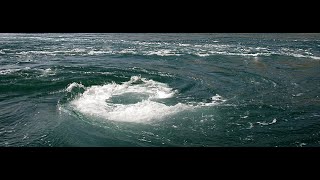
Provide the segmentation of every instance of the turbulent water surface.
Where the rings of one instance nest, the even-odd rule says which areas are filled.
[[[0,146],[178,146],[320,146],[320,34],[0,34]]]

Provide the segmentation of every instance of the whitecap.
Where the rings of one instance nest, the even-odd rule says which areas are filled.
[[[52,76],[56,74],[56,71],[50,68],[46,68],[48,69],[39,69],[39,72],[40,70],[42,74],[41,77],[45,76],[44,77],[48,76]]]
[[[67,88],[66,89],[67,92],[70,92],[74,89],[73,88],[77,87],[81,88],[85,88],[84,85],[83,85],[80,83],[81,84],[74,82],[70,84],[69,84]]]
[[[273,119],[272,122],[268,123],[269,122],[256,122],[257,124],[264,125],[270,125],[275,123],[278,121],[275,119]]]
[[[161,50],[157,50],[146,52],[146,55],[151,55],[166,56],[180,56],[180,54],[177,54],[171,51],[172,50],[164,49],[159,49]]]
[[[96,50],[92,50],[88,52],[88,55],[103,54],[112,54],[112,51],[104,51]]]
[[[203,106],[213,106],[218,105],[225,102],[227,100],[225,99],[221,96],[219,94],[215,94],[217,95],[211,97],[209,102],[203,103],[203,102],[198,104],[198,105]]]
[[[11,74],[15,72],[22,70],[20,69],[3,69],[5,70],[0,70],[0,75],[4,75]]]

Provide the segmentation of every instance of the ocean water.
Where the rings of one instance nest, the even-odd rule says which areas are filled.
[[[285,147],[320,146],[320,34],[170,34],[94,34],[78,34],[0,34],[0,146],[11,147],[121,147],[125,146],[134,147],[169,147],[173,146],[192,147]]]

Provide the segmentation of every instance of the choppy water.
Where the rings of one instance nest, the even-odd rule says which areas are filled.
[[[0,34],[0,146],[220,146],[320,146],[320,34]]]

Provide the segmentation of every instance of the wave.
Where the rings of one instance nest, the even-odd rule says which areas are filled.
[[[74,83],[69,84],[67,88],[66,89],[67,92],[71,92],[75,87],[81,88],[85,88],[83,84],[82,86],[81,82],[80,84],[78,83],[72,82]]]
[[[273,119],[272,122],[268,123],[269,122],[256,122],[257,124],[262,125],[264,126],[273,124],[277,122],[277,120],[275,119]]]
[[[3,69],[5,70],[0,70],[0,75],[6,75],[14,73],[19,71],[22,69]]]
[[[320,57],[313,54],[311,49],[289,48],[262,46],[253,47],[253,46],[234,44],[225,44],[214,41],[209,44],[188,44],[184,43],[152,42],[129,41],[121,40],[119,41],[106,41],[104,47],[93,49],[92,45],[84,47],[82,45],[76,48],[69,46],[67,46],[62,49],[58,46],[52,47],[56,50],[51,51],[47,49],[15,52],[0,51],[0,54],[4,54],[24,56],[33,55],[47,55],[51,56],[62,55],[68,55],[72,56],[76,55],[85,56],[112,55],[141,55],[148,56],[152,55],[157,56],[173,56],[192,55],[202,57],[217,55],[234,56],[254,57],[259,56],[281,55],[302,58],[320,59]]]
[[[165,77],[175,77],[174,75],[167,72],[155,71],[148,70],[140,67],[131,67],[133,68],[129,68],[127,69],[136,71],[140,72],[143,72],[150,75],[155,75]]]
[[[166,56],[179,56],[182,54],[176,53],[168,49],[160,49],[160,50],[145,52],[144,51],[144,55],[151,55]]]
[[[32,76],[42,77],[53,76],[57,74],[56,69],[46,68],[47,69],[35,68],[26,67],[19,69],[21,68],[6,69],[0,70],[0,75],[14,75],[15,73],[19,73],[19,75],[23,76],[27,76],[27,77],[31,75]]]
[[[320,57],[311,55],[306,55],[294,53],[283,53],[278,55],[284,55],[300,58],[309,58],[317,60],[320,60]]]
[[[87,50],[86,49],[78,48],[74,48],[76,49],[64,50],[56,50],[52,51],[44,50],[28,51],[16,52],[17,55],[28,55],[32,54],[37,55],[50,55],[55,56],[61,54],[75,55],[80,54],[86,53]]]
[[[194,42],[186,41],[150,41],[128,40],[124,40],[106,39],[106,37],[94,38],[84,35],[80,37],[72,35],[60,35],[62,36],[49,35],[49,37],[35,36],[37,37],[7,37],[14,39],[18,38],[25,39],[29,39],[32,41],[49,41],[58,42],[53,45],[44,44],[43,49],[33,49],[30,51],[23,49],[19,50],[15,49],[8,50],[0,49],[0,55],[18,55],[22,56],[31,55],[47,55],[51,56],[62,55],[68,55],[72,56],[76,55],[85,56],[112,55],[143,55],[148,56],[152,55],[161,57],[166,56],[175,56],[192,55],[200,57],[204,57],[217,55],[253,57],[260,56],[280,55],[301,58],[309,58],[319,60],[320,58],[317,48],[311,47],[306,47],[303,40],[293,40],[292,43],[297,44],[295,47],[289,47],[285,44],[282,47],[281,43],[289,43],[286,41],[282,42],[281,39],[278,45],[267,41],[256,44],[247,44],[239,42],[224,42],[217,39],[214,39],[206,41],[198,41]],[[93,48],[96,47],[95,43],[99,44],[99,48]],[[319,42],[315,38],[313,42]]]
[[[112,51],[108,51],[96,50],[91,50],[86,54],[90,55],[94,55],[99,54],[97,55],[102,54],[112,54]]]
[[[211,102],[203,103],[199,103],[199,105],[204,106],[212,106],[220,104],[225,102],[227,100],[223,99],[223,97],[218,94],[214,95],[216,96],[211,97]]]

